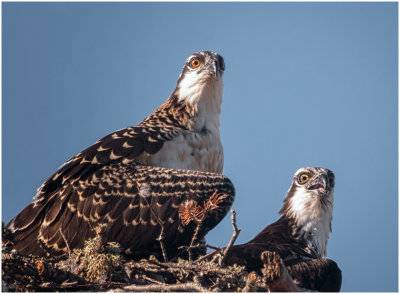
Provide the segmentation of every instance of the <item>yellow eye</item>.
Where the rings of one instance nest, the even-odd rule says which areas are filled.
[[[298,180],[299,183],[302,184],[306,183],[309,179],[309,175],[307,173],[303,173],[299,175]]]
[[[199,67],[201,63],[199,59],[197,58],[193,58],[192,60],[191,58],[190,65],[191,67],[195,68]]]

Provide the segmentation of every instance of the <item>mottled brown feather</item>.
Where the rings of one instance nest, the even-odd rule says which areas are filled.
[[[25,227],[24,219],[19,214],[8,226],[13,228],[17,242],[15,248],[22,253],[28,254],[34,252],[38,255],[44,256],[47,251],[64,258],[67,253],[67,247],[64,241],[65,237],[71,249],[82,247],[85,240],[95,235],[92,228],[101,223],[109,223],[109,241],[118,242],[125,251],[134,259],[147,257],[151,254],[161,257],[160,245],[157,239],[160,235],[161,227],[159,222],[163,223],[165,236],[164,240],[169,258],[177,255],[179,246],[190,244],[195,228],[194,224],[184,225],[179,216],[179,205],[188,200],[202,205],[214,195],[213,201],[215,202],[215,193],[221,193],[228,196],[219,200],[218,208],[207,214],[199,234],[199,240],[221,220],[229,210],[234,199],[234,188],[230,180],[221,174],[184,170],[177,170],[155,167],[118,163],[107,166],[103,166],[85,180],[79,180],[72,183],[67,182],[59,192],[51,197],[39,199],[24,209],[21,213],[37,217],[27,219],[30,223]],[[40,249],[39,243],[43,244],[46,250]],[[27,239],[31,243],[29,247],[26,243]],[[42,222],[47,218],[47,223]]]

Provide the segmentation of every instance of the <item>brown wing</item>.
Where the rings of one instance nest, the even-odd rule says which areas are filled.
[[[228,252],[225,261],[225,265],[229,266],[233,266],[235,264],[245,267],[248,272],[256,271],[258,274],[262,275],[261,271],[263,264],[260,258],[262,252],[268,250],[264,246],[257,244],[249,243],[245,243],[245,244],[233,246]]]
[[[58,189],[61,185],[70,180],[84,179],[102,166],[117,161],[121,161],[125,163],[131,162],[143,152],[153,154],[160,150],[166,140],[169,140],[181,130],[175,127],[147,127],[137,126],[135,127],[129,127],[112,133],[104,137],[66,162],[56,173],[43,183],[38,192],[37,197],[39,199],[45,195],[49,195]]]
[[[317,256],[313,254],[313,252],[309,251],[305,238],[300,238],[303,236],[297,236],[295,230],[296,226],[294,221],[284,216],[283,216],[277,221],[269,225],[265,228],[258,234],[248,243],[256,243],[261,245],[265,247],[265,250],[274,251],[278,253],[285,262],[285,263],[289,260],[293,260],[296,256],[304,258],[317,258]]]
[[[283,217],[281,219],[263,229],[255,238],[248,242],[240,245],[233,246],[229,252],[226,261],[226,265],[231,265],[236,264],[245,266],[248,271],[255,271],[262,275],[261,271],[264,265],[260,257],[263,251],[273,251],[278,253],[282,258],[292,277],[300,287],[316,291],[324,291],[335,292],[340,290],[341,284],[341,272],[336,263],[327,259],[317,259],[311,253],[306,250],[307,247],[302,238],[298,239],[293,235],[292,224],[290,219]]]
[[[38,191],[36,198],[40,200],[43,197],[49,197],[59,189],[62,185],[68,181],[74,181],[87,178],[104,165],[120,162],[127,163],[131,162],[137,157],[144,152],[151,154],[158,152],[162,147],[164,142],[172,139],[183,130],[186,130],[190,115],[188,111],[190,111],[183,103],[178,101],[176,97],[172,96],[161,106],[157,109],[137,126],[128,127],[114,132],[102,138],[63,164],[59,170],[42,184]]]
[[[342,279],[342,274],[340,269],[337,264],[333,261],[328,259],[314,259],[306,261],[300,262],[287,267],[290,275],[302,288],[310,289],[315,291],[324,292],[339,292],[341,287]]]
[[[188,202],[203,208],[210,204],[217,204],[204,215],[198,236],[198,240],[222,220],[231,206],[234,199],[234,188],[229,179],[219,174],[127,164],[121,162],[102,167],[86,178],[64,183],[54,196],[41,199],[26,207],[8,226],[14,232],[16,239],[15,249],[22,253],[29,253],[42,256],[48,251],[59,256],[65,255],[67,249],[66,240],[70,249],[82,247],[85,240],[93,236],[92,228],[101,223],[107,223],[109,228],[108,240],[118,242],[125,251],[134,258],[147,257],[151,254],[160,255],[160,245],[157,240],[163,227],[165,235],[164,242],[169,257],[177,255],[177,247],[190,244],[197,224],[195,220],[184,220],[179,212]],[[216,200],[214,195],[227,195]]]
[[[285,262],[285,264],[289,261],[293,262],[303,258],[316,258],[311,253],[307,251],[307,245],[302,238],[297,238],[293,234],[292,225],[293,225],[291,220],[283,216],[279,220],[272,224],[267,226],[250,241],[243,244],[234,246],[229,252],[227,260],[229,265],[237,263],[237,264],[244,265],[250,270],[258,271],[259,273],[263,265],[260,259],[260,254],[264,251],[273,251],[278,253]]]

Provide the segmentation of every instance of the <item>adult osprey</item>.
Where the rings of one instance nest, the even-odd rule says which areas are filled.
[[[229,180],[221,175],[223,167],[223,152],[219,130],[219,116],[222,99],[224,60],[219,54],[208,51],[191,54],[187,60],[180,75],[176,88],[166,102],[158,108],[138,125],[119,130],[104,137],[66,162],[57,172],[44,182],[38,190],[35,201],[27,207],[6,226],[13,232],[16,242],[15,248],[22,253],[43,255],[48,251],[61,256],[65,255],[67,248],[72,249],[82,247],[84,240],[94,234],[90,228],[97,224],[107,222],[111,227],[109,240],[119,242],[126,252],[134,257],[140,257],[158,253],[159,242],[155,240],[159,237],[162,223],[168,255],[174,256],[177,246],[186,244],[193,229],[193,223],[183,228],[178,211],[180,206],[187,201],[194,201],[199,205],[216,193],[220,192],[229,195],[218,202],[222,207],[214,217],[205,218],[203,227],[198,236],[202,236],[222,219],[232,203],[234,195],[233,187]],[[217,173],[218,174],[151,168],[149,166]],[[144,190],[147,197],[141,197]]]
[[[295,281],[303,288],[320,291],[339,291],[341,284],[341,272],[335,262],[322,258],[326,253],[327,242],[331,231],[331,225],[334,195],[334,186],[335,182],[334,173],[326,168],[312,167],[306,167],[300,169],[295,173],[292,184],[286,196],[283,206],[279,212],[282,216],[279,220],[263,229],[255,238],[244,244],[232,247],[226,258],[226,265],[240,264],[245,266],[250,271],[256,271],[260,273],[263,266],[260,256],[265,251],[272,251],[278,253]]]

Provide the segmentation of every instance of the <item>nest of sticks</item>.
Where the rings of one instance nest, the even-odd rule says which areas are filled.
[[[205,244],[185,247],[189,251],[197,249],[200,245],[214,250],[194,260],[187,260],[179,259],[171,261],[160,261],[151,256],[149,259],[137,261],[125,260],[118,243],[106,241],[104,226],[96,227],[96,236],[92,239],[86,241],[84,248],[73,250],[65,260],[60,260],[23,255],[8,247],[12,242],[12,233],[3,226],[2,237],[2,288],[3,292],[50,291],[91,291],[167,292],[241,292],[264,291],[301,291],[294,283],[280,257],[273,252],[264,252],[261,257],[264,266],[261,276],[253,272],[247,272],[243,266],[224,266],[224,257],[233,245],[240,231],[236,224],[235,212],[232,210],[231,216],[233,231],[232,237],[225,248],[219,248]]]

